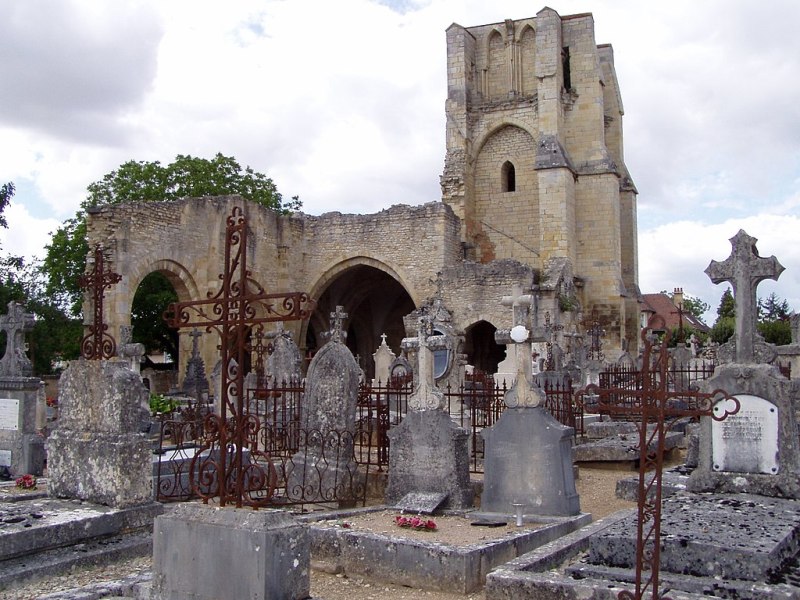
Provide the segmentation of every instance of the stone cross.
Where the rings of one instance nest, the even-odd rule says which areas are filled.
[[[340,343],[345,343],[346,335],[343,328],[344,320],[348,318],[348,314],[344,311],[343,306],[337,305],[335,311],[330,313],[330,328],[331,326],[330,335],[330,341]]]
[[[514,325],[510,332],[511,340],[515,346],[517,369],[516,379],[511,389],[506,393],[505,402],[508,407],[536,407],[542,403],[543,397],[538,387],[533,384],[531,364],[531,335],[526,326],[529,320],[529,312],[534,300],[533,295],[523,295],[521,287],[515,286],[512,291],[512,295],[503,297],[501,301],[502,305],[512,307]]]
[[[199,339],[203,334],[197,328],[193,328],[188,335],[192,338],[192,345],[191,358],[195,358],[199,357],[199,349],[198,342],[199,344]]]
[[[23,306],[11,300],[8,304],[8,311],[6,315],[0,316],[0,331],[6,332],[6,348],[4,356],[0,360],[0,375],[13,376],[29,376],[32,372],[32,365],[25,353],[24,338],[25,332],[32,330],[35,323],[34,315],[24,312]]]
[[[503,306],[512,307],[513,317],[511,335],[511,340],[514,345],[517,370],[517,379],[522,378],[527,381],[531,381],[531,349],[530,332],[527,327],[529,320],[529,313],[533,300],[533,296],[529,294],[523,296],[521,287],[515,286],[512,290],[512,295],[503,297],[501,301]]]
[[[732,253],[724,262],[711,261],[705,272],[714,284],[726,281],[731,283],[734,292],[736,322],[735,327],[736,363],[752,362],[755,358],[754,349],[758,307],[756,291],[759,283],[766,279],[777,280],[784,268],[774,256],[764,258],[759,256],[756,247],[757,239],[748,235],[744,230],[740,230],[730,241],[732,245]]]
[[[446,336],[431,336],[433,328],[433,322],[431,317],[426,315],[419,318],[418,325],[418,335],[416,340],[408,340],[406,347],[418,346],[418,384],[414,392],[408,401],[408,406],[417,411],[444,409],[445,401],[443,394],[436,387],[433,369],[434,357],[433,348],[442,346]]]

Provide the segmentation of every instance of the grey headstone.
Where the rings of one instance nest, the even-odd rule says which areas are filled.
[[[400,424],[389,431],[390,445],[390,458],[388,484],[385,493],[386,504],[395,505],[407,494],[414,492],[448,494],[442,507],[449,509],[470,508],[473,502],[473,493],[469,477],[468,432],[455,425],[448,415],[440,410],[410,411]]]
[[[46,410],[44,384],[39,378],[19,376],[0,376],[0,451],[4,452],[3,466],[9,467],[12,475],[17,476],[25,474],[42,475],[45,461],[44,438],[40,433],[42,425],[41,418]]]
[[[521,502],[525,514],[556,516],[571,516],[580,513],[579,498],[576,490],[572,466],[572,428],[561,425],[542,407],[507,408],[492,428],[481,431],[485,442],[484,477],[484,487],[481,499],[481,512],[513,515],[515,510],[512,504]]]
[[[742,473],[755,473],[776,474],[779,469],[778,435],[779,431],[779,416],[777,407],[766,399],[742,393],[736,397],[740,405],[738,412],[729,416],[722,421],[711,420],[712,448],[712,470]],[[726,404],[732,411],[736,404],[729,399],[718,403],[714,408],[714,413],[722,413]]]
[[[148,394],[140,376],[121,362],[91,361],[81,359],[72,362],[62,375],[59,384],[59,424],[48,440],[48,461],[49,491],[51,496],[84,500],[119,508],[147,503],[152,500],[151,477],[151,447],[148,437],[141,432],[142,414],[150,414],[147,405]]]
[[[266,372],[278,385],[295,383],[300,381],[301,377],[302,354],[290,333],[279,329],[278,333],[273,337],[272,344],[273,349],[267,360]]]

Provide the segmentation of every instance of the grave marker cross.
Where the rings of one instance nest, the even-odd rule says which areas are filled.
[[[736,321],[735,325],[736,363],[752,362],[754,358],[754,339],[756,328],[758,306],[756,292],[758,284],[765,279],[777,280],[784,269],[774,256],[767,258],[760,257],[756,248],[757,239],[748,235],[743,229],[730,239],[732,247],[731,255],[724,262],[711,261],[705,272],[714,284],[726,281],[730,282],[734,292]]]
[[[205,430],[213,434],[204,447],[199,448],[190,471],[192,478],[195,471],[194,462],[212,444],[217,444],[220,457],[215,466],[214,482],[205,493],[191,482],[205,502],[218,495],[220,506],[234,500],[237,507],[247,504],[253,506],[263,505],[269,500],[271,489],[259,499],[245,495],[261,477],[274,478],[274,467],[269,464],[270,473],[256,473],[253,464],[243,464],[243,448],[249,448],[251,462],[259,455],[255,439],[260,425],[256,416],[249,413],[244,404],[244,365],[252,347],[248,339],[254,327],[260,330],[264,323],[308,319],[314,303],[305,292],[266,293],[263,287],[251,278],[251,272],[247,269],[248,231],[247,220],[240,207],[234,207],[227,220],[224,271],[220,276],[222,284],[218,292],[208,292],[208,300],[201,300],[173,303],[165,311],[164,318],[173,328],[205,327],[208,332],[216,330],[220,337],[220,351],[222,363],[220,413],[206,416]]]
[[[111,359],[116,353],[116,343],[113,337],[107,333],[108,325],[103,322],[103,302],[105,290],[123,279],[121,275],[110,270],[106,270],[104,253],[98,243],[94,250],[93,268],[90,272],[78,278],[80,288],[92,292],[93,320],[88,326],[88,332],[81,342],[81,353],[83,357],[90,360]]]
[[[739,401],[722,390],[705,393],[693,390],[676,390],[670,388],[668,343],[669,336],[664,319],[661,315],[653,315],[641,333],[644,348],[641,371],[627,373],[632,377],[617,387],[601,387],[594,383],[576,393],[578,403],[584,403],[584,398],[596,398],[598,412],[637,420],[639,439],[639,467],[635,594],[623,590],[617,595],[622,600],[641,600],[649,587],[653,600],[662,598],[658,589],[659,581],[662,476],[666,434],[671,426],[667,418],[711,416],[715,420],[720,421],[739,411]],[[712,409],[722,400],[730,400],[731,404],[719,404],[727,409],[718,415]],[[650,332],[666,330],[664,339],[660,343]],[[727,411],[728,406],[733,406],[733,410]]]
[[[11,376],[29,376],[33,370],[29,358],[25,355],[24,338],[25,332],[32,330],[35,324],[34,314],[25,313],[23,306],[11,300],[8,304],[8,311],[6,315],[0,316],[0,331],[6,332],[6,346],[5,353],[0,361],[0,374]]]

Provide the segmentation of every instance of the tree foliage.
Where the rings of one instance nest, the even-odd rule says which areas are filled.
[[[789,320],[791,310],[787,300],[779,298],[773,291],[767,298],[758,300],[758,318],[757,327],[759,332],[766,342],[778,345],[783,345],[791,343],[791,330]],[[719,343],[724,343],[734,335],[736,322],[735,313],[735,300],[729,287],[723,294],[717,312],[718,317],[710,333],[712,341]]]
[[[222,195],[238,195],[273,210],[286,213],[300,208],[301,202],[297,196],[286,202],[270,178],[248,166],[244,170],[235,159],[219,153],[210,159],[179,154],[171,164],[163,165],[158,161],[128,161],[87,187],[88,193],[81,210],[53,233],[42,267],[47,279],[46,291],[57,304],[72,315],[79,315],[82,303],[82,294],[77,280],[85,272],[85,263],[88,252],[86,213],[90,207],[131,202],[171,201],[186,197],[198,197]],[[161,316],[170,298],[175,298],[175,292],[165,277],[144,281],[135,295],[132,310],[133,341],[144,343],[148,350],[162,349],[175,356],[177,351],[177,335],[169,332]]]

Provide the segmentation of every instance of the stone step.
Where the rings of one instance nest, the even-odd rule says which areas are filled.
[[[27,583],[68,572],[75,567],[108,564],[123,559],[150,555],[152,551],[152,533],[148,531],[140,532],[91,540],[87,542],[49,550],[0,562],[0,590],[10,589],[22,583]]]

